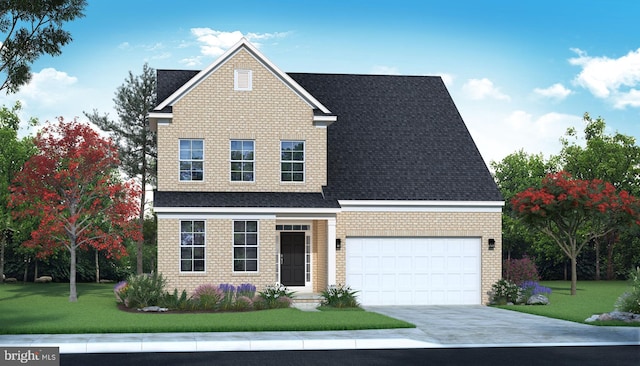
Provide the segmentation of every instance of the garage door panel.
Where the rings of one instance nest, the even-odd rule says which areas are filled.
[[[362,304],[369,305],[400,304],[404,305],[421,304],[479,304],[481,300],[480,291],[480,238],[347,238],[346,250],[347,282],[353,289],[358,291],[358,299]]]

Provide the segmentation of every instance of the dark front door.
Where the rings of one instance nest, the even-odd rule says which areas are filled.
[[[305,233],[291,232],[283,232],[280,234],[281,256],[281,283],[286,286],[305,286]]]

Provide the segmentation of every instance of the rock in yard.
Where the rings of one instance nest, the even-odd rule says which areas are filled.
[[[529,305],[548,305],[549,303],[549,299],[545,296],[541,294],[537,294],[532,296],[528,299],[526,304]]]
[[[164,308],[157,306],[149,306],[139,309],[138,310],[138,311],[149,312],[167,312],[168,310],[168,308]]]
[[[52,277],[50,276],[42,276],[36,279],[35,280],[36,283],[47,283],[52,282]]]

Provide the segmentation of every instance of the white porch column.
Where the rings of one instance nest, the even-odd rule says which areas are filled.
[[[327,236],[328,243],[327,244],[327,285],[336,285],[336,218],[329,218],[327,221],[327,225],[328,229]]]

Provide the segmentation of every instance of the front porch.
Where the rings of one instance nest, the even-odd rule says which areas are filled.
[[[309,302],[310,299],[317,300],[313,295],[318,295],[330,284],[336,284],[336,247],[330,243],[335,243],[335,218],[317,219],[311,220],[288,218],[276,220],[276,281],[285,286],[290,290],[296,292],[299,302]],[[304,299],[300,296],[304,294]]]

